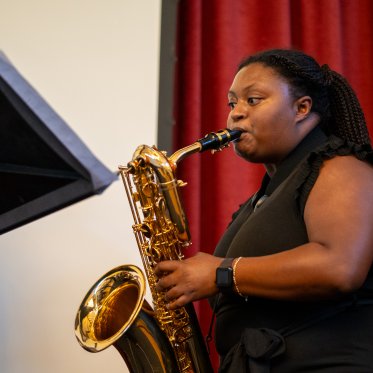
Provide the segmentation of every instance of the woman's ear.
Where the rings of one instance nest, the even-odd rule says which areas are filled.
[[[312,100],[310,96],[304,96],[295,101],[296,116],[297,122],[303,121],[310,114],[312,106]]]

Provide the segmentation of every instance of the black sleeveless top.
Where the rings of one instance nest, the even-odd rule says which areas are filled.
[[[369,146],[359,146],[348,143],[336,137],[328,137],[317,127],[299,144],[279,166],[272,179],[265,175],[260,190],[240,207],[217,246],[214,255],[221,257],[250,257],[267,255],[287,250],[309,242],[306,228],[303,218],[304,208],[309,194],[318,176],[320,168],[324,160],[332,157],[354,154],[359,160],[365,160],[373,164],[372,150]],[[296,322],[300,323],[311,315],[316,314],[324,309],[328,309],[341,300],[330,300],[315,302],[282,301],[250,297],[246,300],[236,295],[220,295],[213,300],[217,302],[216,311],[216,328],[215,333],[217,350],[220,355],[225,355],[231,347],[238,342],[244,328],[269,328],[278,330]],[[373,274],[371,269],[365,285],[361,289],[361,296],[373,298],[372,284]]]

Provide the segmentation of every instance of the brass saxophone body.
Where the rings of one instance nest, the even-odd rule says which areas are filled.
[[[191,243],[187,220],[179,193],[179,188],[184,184],[176,178],[177,163],[189,155],[209,149],[213,151],[221,150],[240,137],[241,131],[224,129],[208,135],[192,144],[177,151],[169,157],[155,147],[142,145],[137,148],[127,166],[119,168],[134,219],[133,229],[146,275],[136,266],[126,265],[115,268],[100,278],[86,295],[78,311],[75,322],[75,334],[82,347],[92,352],[98,352],[113,344],[124,359],[130,372],[188,373],[192,372],[208,373],[213,371],[192,303],[173,311],[167,308],[163,292],[158,292],[156,288],[157,279],[154,273],[154,268],[158,262],[165,260],[183,260],[183,250]],[[152,295],[153,308],[145,299],[146,278]]]

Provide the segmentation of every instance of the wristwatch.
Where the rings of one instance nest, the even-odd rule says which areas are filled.
[[[233,292],[233,271],[232,264],[234,260],[234,258],[225,258],[221,264],[216,270],[216,285],[220,292],[225,293],[223,294],[228,294]]]

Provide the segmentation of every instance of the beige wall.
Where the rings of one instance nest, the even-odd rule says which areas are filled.
[[[41,94],[107,167],[115,171],[118,164],[129,161],[136,146],[141,143],[154,144],[156,137],[160,19],[161,0],[0,0],[0,48],[35,89]],[[98,354],[91,354],[83,350],[74,338],[73,327],[76,311],[83,297],[93,283],[105,272],[115,266],[126,263],[139,263],[138,251],[130,227],[132,220],[122,184],[118,180],[100,196],[93,197],[20,228],[0,236],[0,373],[66,373],[125,372],[124,364],[113,347]]]

